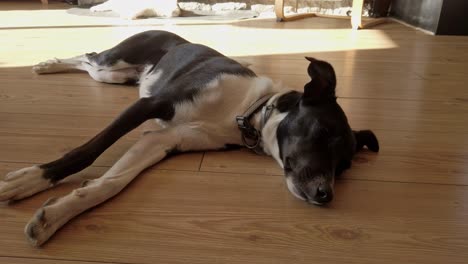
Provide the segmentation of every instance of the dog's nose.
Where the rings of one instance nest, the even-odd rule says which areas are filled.
[[[324,204],[330,202],[333,198],[333,191],[330,185],[326,184],[321,184],[317,189],[316,194],[314,198],[315,201],[321,204]]]

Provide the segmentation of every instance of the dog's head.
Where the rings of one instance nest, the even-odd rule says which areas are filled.
[[[335,91],[336,79],[333,67],[327,62],[307,57],[310,63],[307,71],[312,80],[304,86],[304,94],[296,93],[288,96],[296,98],[294,106],[288,109],[288,114],[280,123],[277,130],[277,136],[280,158],[282,162],[288,187],[292,194],[299,198],[315,204],[324,204],[330,202],[334,195],[334,178],[350,166],[353,155],[360,148],[367,146],[370,150],[378,151],[378,142],[374,134],[370,130],[353,132],[350,127],[343,111],[336,101]]]

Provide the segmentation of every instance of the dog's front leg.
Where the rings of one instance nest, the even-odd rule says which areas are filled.
[[[62,157],[54,161],[37,166],[27,167],[10,173],[2,180],[0,180],[0,202],[5,201],[19,200],[30,196],[41,191],[48,189],[66,177],[82,170],[91,165],[101,154],[121,137],[144,122],[149,119],[156,118],[164,120],[171,120],[173,113],[173,108],[170,102],[149,97],[147,98],[141,98],[128,108],[115,120],[102,131],[86,143],[72,150]]]
[[[221,148],[224,144],[223,140],[212,135],[209,130],[195,124],[188,124],[168,128],[161,130],[144,134],[140,140],[126,152],[122,158],[100,178],[83,182],[82,186],[63,197],[49,199],[36,213],[27,225],[25,231],[28,240],[35,246],[39,246],[48,240],[57,230],[71,219],[86,210],[103,202],[117,194],[140,173],[145,169],[161,160],[169,153],[175,150],[182,151],[212,149]]]
[[[133,146],[127,151],[119,161],[100,178],[83,182],[81,187],[60,198],[50,198],[36,213],[26,226],[25,231],[27,238],[33,245],[38,246],[42,244],[46,241],[62,226],[72,218],[86,210],[103,202],[117,194],[141,172],[141,171],[164,158],[168,152],[175,148],[178,143],[178,136],[170,132],[174,130],[163,130],[155,132],[147,133]]]

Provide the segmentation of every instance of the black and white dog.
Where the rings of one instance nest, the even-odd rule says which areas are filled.
[[[53,59],[32,67],[36,73],[53,73],[76,69],[86,71],[97,81],[111,83],[139,82],[140,98],[99,134],[86,143],[53,162],[21,169],[10,173],[0,183],[0,201],[19,200],[51,187],[66,177],[82,170],[92,164],[96,158],[121,137],[149,119],[156,119],[163,128],[143,135],[117,163],[98,179],[85,181],[80,187],[64,197],[49,199],[36,213],[25,228],[26,236],[33,245],[41,245],[71,218],[117,194],[143,170],[158,162],[171,153],[189,151],[220,150],[235,146],[245,146],[273,157],[284,170],[287,186],[291,193],[298,198],[314,204],[325,204],[333,199],[334,178],[350,167],[353,155],[366,145],[372,151],[379,151],[377,137],[370,131],[352,131],[344,113],[337,103],[335,94],[336,78],[332,66],[326,62],[309,58],[310,64],[307,70],[312,80],[305,85],[303,93],[286,89],[267,78],[257,76],[252,70],[206,46],[191,43],[175,34],[163,31],[148,31],[130,37],[111,49],[98,53],[91,53],[69,59]]]

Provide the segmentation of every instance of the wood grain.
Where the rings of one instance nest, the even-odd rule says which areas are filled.
[[[468,153],[456,153],[449,151],[444,152],[435,150],[430,151],[409,149],[387,149],[376,155],[373,153],[365,151],[355,156],[352,168],[344,173],[342,178],[347,179],[355,179],[381,181],[450,184],[468,185],[468,181],[466,177],[467,173],[466,161],[468,156]],[[217,172],[233,172],[249,174],[279,175],[283,175],[282,171],[275,161],[268,157],[256,156],[246,151],[232,151],[227,158],[225,153],[210,152],[205,154],[201,168],[201,171]]]
[[[90,138],[78,137],[50,136],[33,136],[25,135],[25,136],[10,134],[2,134],[0,137],[0,143],[2,150],[0,153],[0,161],[7,162],[22,163],[26,162],[40,164],[55,160],[59,158],[73,149],[85,143]],[[187,153],[170,159],[165,160],[156,166],[162,166],[161,168],[181,170],[185,170],[198,171],[203,153]],[[109,167],[113,165],[127,150],[136,140],[123,138],[114,144],[99,157],[93,165]]]
[[[454,263],[467,257],[465,243],[468,238],[465,219],[468,215],[467,209],[463,204],[468,191],[466,186],[429,185],[359,181],[338,181],[337,186],[338,197],[330,207],[322,208],[308,205],[295,199],[289,194],[281,177],[255,176],[236,174],[188,173],[169,171],[148,171],[121,194],[110,202],[82,215],[63,228],[42,250],[30,251],[14,230],[22,226],[37,203],[35,198],[14,205],[3,211],[2,218],[11,228],[0,227],[4,238],[0,242],[1,250],[13,256],[24,255],[28,257],[49,258],[64,252],[69,259],[150,263],[163,259],[165,263],[214,263],[218,262],[241,263],[283,263],[290,261],[297,263],[311,263],[310,259],[318,259],[326,264],[344,261],[352,263],[375,263],[376,258],[383,261],[410,261],[414,263],[439,263],[444,260]],[[141,189],[150,189],[155,191],[142,193]],[[334,255],[338,251],[343,254]]]
[[[76,261],[68,261],[56,259],[39,259],[21,258],[1,257],[0,258],[0,262],[2,263],[27,264],[47,264],[51,263],[62,264],[75,264],[78,262]],[[94,262],[85,262],[79,261],[79,263],[88,264],[97,263],[101,263],[103,262],[98,262],[92,261]]]
[[[464,119],[460,119],[457,115],[466,115],[468,111],[468,105],[465,101],[465,91],[454,95],[450,99],[433,101],[429,100],[409,100],[404,95],[390,95],[394,97],[405,97],[401,100],[394,99],[362,98],[345,97],[338,100],[340,104],[346,112],[352,126],[356,128],[401,130],[442,132],[448,129],[455,132],[462,131],[466,123]],[[96,117],[108,122],[131,104],[136,98],[136,90],[132,90],[123,92],[121,97],[117,95],[121,90],[111,90],[111,87],[95,88],[68,87],[64,88],[44,88],[37,86],[19,89],[17,85],[12,85],[11,88],[2,88],[4,96],[0,97],[0,113],[9,114],[22,114],[24,121],[28,123],[24,118],[28,118],[27,114],[41,114],[63,116],[83,116]],[[426,88],[420,88],[421,97],[425,98]],[[352,94],[355,83],[351,85],[347,92]],[[107,96],[107,90],[117,93],[111,96]],[[10,116],[10,120],[19,123],[14,117]],[[40,93],[36,92],[38,88],[42,89]],[[124,95],[132,91],[132,95]],[[414,87],[412,93],[417,93]],[[445,99],[450,96],[445,93]],[[430,114],[432,118],[425,118]],[[438,91],[436,93],[443,93]]]
[[[84,180],[101,176],[146,129],[156,129],[151,121],[127,135],[109,149],[89,168],[68,178],[54,188],[13,204],[0,204],[0,263],[191,263],[253,263],[257,264],[288,263],[465,263],[468,258],[468,137],[468,92],[467,88],[468,42],[466,37],[428,35],[397,23],[387,23],[370,30],[350,31],[348,21],[318,18],[278,24],[274,19],[255,19],[239,21],[204,21],[202,17],[191,21],[155,19],[129,21],[118,19],[67,15],[68,4],[53,2],[43,7],[36,1],[1,1],[0,7],[0,178],[10,171],[55,159],[88,140],[101,130],[138,97],[138,91],[132,86],[103,84],[94,81],[85,73],[35,75],[31,73],[31,65],[55,57],[69,57],[88,52],[104,50],[131,35],[149,29],[170,30],[194,42],[208,45],[230,56],[249,61],[253,69],[300,91],[308,80],[305,55],[330,61],[337,71],[339,101],[354,129],[373,129],[379,138],[382,151],[378,154],[363,151],[355,157],[352,168],[337,181],[335,200],[327,207],[312,206],[296,199],[287,191],[282,171],[273,159],[244,150],[224,152],[190,153],[170,158],[144,172],[118,196],[71,221],[41,249],[30,248],[23,236],[23,227],[35,211],[50,197],[60,197],[70,192]]]

